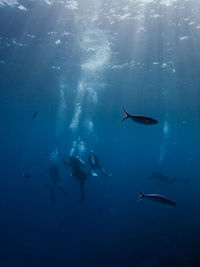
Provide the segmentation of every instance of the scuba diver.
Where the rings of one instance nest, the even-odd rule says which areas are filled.
[[[109,177],[113,174],[111,173],[107,173],[101,166],[99,162],[99,158],[98,157],[93,151],[94,150],[91,150],[88,158],[88,162],[91,168],[92,172],[92,173],[97,175],[92,176],[96,176],[98,175],[96,173],[95,170],[98,169],[107,177]]]
[[[86,166],[85,165],[85,163],[77,156],[69,156],[69,158],[68,162],[65,156],[63,159],[64,164],[71,168],[72,170],[72,176],[76,177],[77,180],[80,184],[81,200],[84,200],[85,196],[84,186],[88,175],[92,175],[90,173],[86,174],[82,167]]]
[[[50,188],[51,196],[52,203],[55,204],[56,201],[55,196],[54,189],[56,185],[57,187],[60,191],[66,198],[67,194],[64,189],[60,186],[60,182],[61,182],[58,172],[58,169],[57,164],[54,163],[54,165],[53,163],[49,169],[50,180],[51,184],[49,185],[50,184],[46,184],[43,186]]]
[[[176,182],[181,181],[186,182],[186,179],[178,178],[173,178],[164,173],[160,171],[155,171],[157,172],[153,172],[152,175],[152,179],[155,179],[161,182],[167,183],[168,184],[172,184]]]

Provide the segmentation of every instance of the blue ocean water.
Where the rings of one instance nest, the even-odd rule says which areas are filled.
[[[0,215],[0,266],[88,267],[180,267],[200,267],[200,214],[199,210],[200,176],[199,160],[200,144],[199,134],[200,126],[200,0],[194,0],[43,0],[0,0],[0,103],[1,125],[0,138],[1,144]],[[80,181],[73,175],[71,167],[63,162],[64,156],[68,160],[70,156],[77,156],[86,163],[81,167],[87,177],[84,185],[85,197],[81,200]],[[176,202],[176,207],[165,207],[145,199],[138,202],[139,190],[148,193],[161,194]],[[121,123],[124,114],[122,107],[126,108],[130,114],[147,115],[159,121],[157,125],[143,125],[128,119]],[[108,178],[97,168],[97,176],[89,175],[90,170],[88,159],[91,149],[98,156],[102,168],[113,175]],[[50,170],[56,163],[58,173],[52,175]],[[66,197],[60,187],[67,193]]]

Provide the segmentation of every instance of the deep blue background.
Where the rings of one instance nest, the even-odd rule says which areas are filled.
[[[144,267],[177,266],[200,266],[199,251],[200,234],[199,230],[200,218],[199,208],[200,176],[199,159],[200,143],[199,139],[200,99],[200,39],[199,18],[200,4],[196,1],[176,1],[168,6],[156,1],[142,5],[140,1],[113,1],[93,1],[86,0],[78,2],[78,9],[64,8],[64,4],[56,2],[51,5],[38,1],[19,1],[29,10],[21,11],[18,4],[12,7],[5,5],[0,10],[0,102],[1,126],[0,137],[1,143],[0,216],[0,266],[140,266]],[[99,31],[109,43],[109,58],[91,81],[93,87],[103,84],[97,92],[98,96],[97,105],[86,99],[81,102],[82,114],[80,121],[90,115],[94,124],[94,133],[87,132],[83,124],[74,131],[69,127],[73,117],[79,82],[84,78],[86,83],[90,82],[90,72],[84,73],[82,65],[93,52],[85,53],[82,44],[89,28],[94,34],[94,43]],[[80,205],[79,185],[62,162],[62,156],[69,155],[73,142],[79,138],[85,143],[85,151],[79,153],[85,161],[91,148],[97,153],[104,168],[114,173],[112,177],[89,177],[85,186],[86,200]],[[49,183],[49,168],[52,163],[51,154],[56,148],[59,154],[57,162],[61,179],[68,194],[66,199],[56,190],[56,206],[51,204],[49,190],[42,185]],[[162,193],[177,202],[177,207],[173,209],[163,207],[147,201],[137,202],[139,188],[146,193]],[[155,126],[146,126],[127,121],[120,123],[123,116],[122,105],[131,113],[145,114],[156,118],[160,123]],[[187,182],[181,182],[170,185],[151,179],[151,173],[159,169],[173,177],[185,178]],[[60,103],[60,83],[64,84],[66,111],[62,114],[63,126],[60,135],[56,134],[58,118],[57,113]],[[144,15],[143,19],[119,19],[126,5],[131,16]],[[31,178],[27,179],[21,176],[23,172],[31,174]],[[159,18],[152,18],[151,14],[160,14]],[[132,59],[137,63],[134,67],[130,67]],[[35,111],[39,113],[33,121],[32,116]],[[164,128],[167,123],[169,130],[165,135]],[[101,37],[96,41],[98,51],[98,41],[102,47]],[[141,25],[146,31],[137,32]],[[61,38],[60,46],[54,43]],[[92,19],[95,14],[99,16],[96,20]],[[65,30],[71,35],[62,35]],[[161,67],[163,63],[167,63],[167,67]],[[58,65],[60,69],[51,68]],[[185,36],[189,37],[181,40]]]

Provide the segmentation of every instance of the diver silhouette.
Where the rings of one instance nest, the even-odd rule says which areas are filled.
[[[107,177],[109,177],[113,174],[111,173],[107,173],[104,169],[100,164],[98,156],[92,151],[94,150],[91,150],[89,155],[88,158],[88,162],[91,168],[93,174],[96,174],[95,176],[97,176],[96,172],[95,170],[98,169],[100,170],[102,174],[103,174]]]
[[[169,184],[174,184],[176,182],[186,182],[186,179],[180,178],[174,178],[169,176],[161,171],[155,171],[154,173],[153,171],[151,178],[156,180],[162,182]]]
[[[72,174],[80,184],[81,200],[83,200],[85,199],[85,195],[84,186],[87,179],[87,176],[91,174],[89,172],[87,175],[83,169],[83,168],[85,165],[85,163],[77,156],[69,156],[69,158],[68,162],[65,156],[63,159],[64,164],[71,168],[72,170]]]
[[[52,204],[55,204],[56,203],[55,192],[55,187],[57,187],[61,193],[62,193],[65,198],[67,195],[66,191],[60,186],[61,181],[58,173],[58,167],[54,162],[54,165],[53,163],[49,169],[49,174],[50,184],[47,184],[43,186],[48,187],[50,188],[51,198]]]

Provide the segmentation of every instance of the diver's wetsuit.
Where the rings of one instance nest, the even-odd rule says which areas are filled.
[[[87,178],[87,176],[83,169],[81,168],[86,165],[85,164],[79,157],[74,156],[70,156],[69,159],[68,163],[64,157],[64,164],[65,164],[71,167],[72,171],[72,174],[75,178],[76,176],[77,182],[78,180],[80,184],[81,200],[84,200],[85,196],[84,187],[85,182]]]
[[[64,196],[68,195],[67,194],[65,191],[59,184],[61,182],[58,172],[58,168],[56,164],[54,164],[49,168],[49,172],[51,184],[50,186],[51,190],[51,196],[52,202],[54,205],[56,201],[55,196],[54,189],[56,185],[57,187]]]

